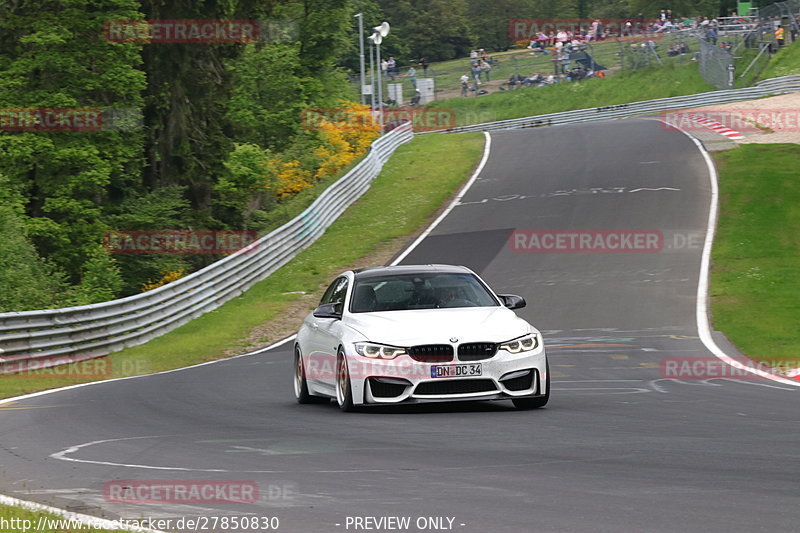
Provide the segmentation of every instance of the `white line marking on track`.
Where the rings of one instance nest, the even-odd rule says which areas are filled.
[[[488,132],[484,132],[485,140],[484,152],[481,161],[472,176],[442,213],[419,235],[417,239],[389,264],[392,265],[397,265],[415,249],[441,222],[460,202],[463,197],[477,179],[484,167],[489,157],[491,149],[491,136]]]
[[[734,359],[727,354],[717,345],[712,336],[708,315],[708,297],[710,262],[711,251],[714,239],[719,201],[719,189],[717,172],[710,155],[699,140],[683,129],[676,128],[693,142],[701,154],[706,164],[711,188],[711,202],[707,224],[707,228],[701,261],[696,302],[696,318],[700,340],[713,355],[731,366],[783,384],[798,387],[800,383],[768,373],[758,369],[752,368]]]

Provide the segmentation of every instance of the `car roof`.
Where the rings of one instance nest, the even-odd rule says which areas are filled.
[[[381,276],[397,274],[404,274],[444,273],[473,274],[473,272],[466,267],[462,266],[435,264],[427,265],[405,265],[389,266],[371,267],[352,270],[356,279],[362,279]]]

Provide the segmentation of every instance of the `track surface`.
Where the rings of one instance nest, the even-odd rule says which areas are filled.
[[[659,365],[664,357],[711,357],[696,336],[695,297],[710,196],[707,168],[690,139],[647,119],[603,123],[495,133],[488,165],[462,201],[404,263],[445,262],[473,266],[497,291],[522,294],[530,304],[519,313],[545,332],[554,380],[551,404],[539,411],[517,412],[506,402],[408,407],[342,415],[334,405],[298,406],[292,398],[290,344],[265,353],[172,373],[76,389],[22,401],[0,410],[0,493],[126,518],[245,514],[280,517],[280,531],[345,531],[347,516],[411,516],[411,532],[418,517],[453,517],[453,530],[466,532],[581,531],[605,532],[662,531],[797,531],[800,488],[798,457],[800,398],[797,390],[764,380],[662,380]],[[254,480],[262,487],[258,504],[236,506],[124,505],[103,502],[104,482],[120,480]],[[667,239],[661,253],[570,254],[514,253],[506,242],[512,229],[630,229],[663,231]],[[54,458],[63,449],[94,442]],[[691,233],[695,246],[680,246]]]

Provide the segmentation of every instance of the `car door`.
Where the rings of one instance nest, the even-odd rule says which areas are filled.
[[[333,318],[318,318],[312,316],[309,326],[308,344],[310,349],[309,367],[307,373],[307,379],[312,380],[320,386],[333,391],[335,386],[336,356],[341,337],[341,331],[342,325],[341,320]],[[322,299],[319,305],[328,304],[338,304],[337,309],[344,310],[349,282],[346,276],[340,276],[330,285]]]

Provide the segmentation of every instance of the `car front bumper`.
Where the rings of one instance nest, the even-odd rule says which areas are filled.
[[[501,350],[491,358],[478,361],[461,361],[456,358],[453,362],[433,363],[415,361],[408,356],[402,356],[392,360],[371,359],[356,355],[347,355],[354,404],[387,404],[452,401],[498,400],[540,396],[544,394],[547,377],[547,362],[544,346],[535,350],[514,354]],[[431,377],[434,366],[473,365],[480,364],[480,375],[467,375],[459,377]]]

